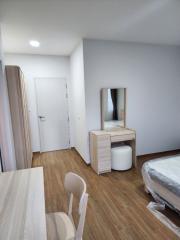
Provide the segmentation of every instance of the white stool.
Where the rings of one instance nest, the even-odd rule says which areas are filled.
[[[116,147],[112,148],[111,151],[111,168],[114,170],[127,170],[131,168],[132,166],[132,149],[131,147],[127,145],[122,145],[124,146]]]

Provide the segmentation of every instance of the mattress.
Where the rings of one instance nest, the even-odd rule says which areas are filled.
[[[142,172],[143,177],[146,187],[148,190],[152,195],[156,201],[160,201],[174,209],[178,211],[179,213],[180,209],[180,156],[178,155],[179,156],[175,156],[153,160],[147,162],[143,165]]]

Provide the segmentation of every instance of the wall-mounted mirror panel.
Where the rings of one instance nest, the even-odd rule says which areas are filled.
[[[115,128],[124,127],[126,126],[126,89],[124,88],[119,88],[115,89],[109,88],[105,88],[101,90],[101,125],[102,129],[111,129]]]

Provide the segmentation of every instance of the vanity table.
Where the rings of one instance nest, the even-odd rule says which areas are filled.
[[[90,134],[90,145],[91,165],[93,169],[94,169],[97,174],[103,174],[101,173],[111,172],[111,148],[112,144],[123,143],[132,147],[132,154],[133,166],[136,167],[136,134],[135,130],[126,128],[119,128],[117,129],[105,130],[91,131]]]
[[[90,132],[90,149],[91,165],[97,174],[103,174],[101,173],[111,172],[111,147],[118,147],[121,145],[129,145],[132,150],[132,160],[130,157],[130,160],[134,167],[136,167],[136,132],[132,129],[126,128],[126,102],[127,88],[102,88],[101,91],[101,130],[93,131]],[[119,161],[119,158],[116,159]]]

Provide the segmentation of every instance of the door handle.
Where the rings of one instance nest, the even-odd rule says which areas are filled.
[[[39,119],[43,121],[44,119],[45,121],[45,116],[38,116]]]

